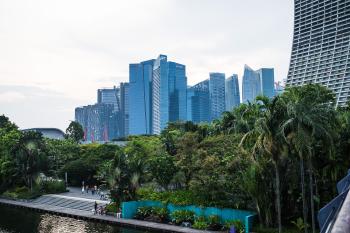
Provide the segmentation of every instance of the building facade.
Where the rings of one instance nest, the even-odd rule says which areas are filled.
[[[289,71],[287,77],[286,86],[297,86],[309,83],[319,83],[333,90],[336,95],[337,105],[344,105],[349,98],[350,88],[350,59],[349,55],[350,51],[350,2],[346,0],[320,0],[316,1],[304,0],[295,0],[294,5],[295,9],[294,14],[294,32]]]
[[[210,107],[209,86],[209,80],[205,80],[187,89],[187,120],[196,123],[200,123],[209,122],[210,120]]]
[[[122,127],[121,136],[124,137],[128,136],[129,134],[129,83],[120,83],[120,95],[121,109],[122,123]]]
[[[129,64],[129,134],[133,135],[152,134],[152,84],[153,70],[154,60],[150,60],[135,64]]]
[[[272,68],[262,68],[257,71],[259,75],[260,80],[260,84],[262,95],[266,96],[267,97],[272,98],[275,96],[274,79],[274,69]]]
[[[185,121],[187,117],[186,109],[186,93],[187,83],[186,70],[184,65],[175,62],[167,61],[167,56],[161,55],[154,61],[152,85],[152,134],[159,134],[167,126],[168,122],[181,121]]]
[[[242,80],[242,102],[245,103],[249,102],[253,102],[257,96],[262,94],[261,87],[261,83],[259,73],[255,71],[247,65],[245,65],[244,68],[244,72]]]
[[[75,121],[81,124],[84,130],[84,140],[93,142],[96,141],[109,141],[117,138],[118,134],[116,124],[116,115],[114,109],[114,104],[107,104],[102,103],[98,104],[91,105],[75,108]]]
[[[227,78],[225,82],[225,98],[226,104],[225,102],[226,111],[230,111],[234,108],[240,105],[240,96],[239,85],[238,76],[237,74],[233,74],[233,75]]]
[[[223,73],[210,73],[209,83],[210,103],[210,117],[211,121],[220,118],[222,113],[225,111],[225,74]]]

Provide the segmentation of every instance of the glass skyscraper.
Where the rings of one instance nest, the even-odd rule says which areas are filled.
[[[135,64],[129,64],[129,134],[133,135],[152,134],[152,84],[153,70],[154,60],[150,60]]]
[[[129,83],[120,83],[120,96],[121,108],[122,122],[123,128],[122,126],[121,136],[124,137],[128,136],[129,134]]]
[[[98,89],[97,92],[97,103],[113,104],[115,112],[120,110],[120,97],[119,99],[120,93],[120,89],[115,87],[111,88],[106,88]]]
[[[260,81],[260,85],[262,90],[262,94],[267,97],[271,98],[275,96],[274,85],[274,69],[272,68],[262,68],[257,71],[259,75]]]
[[[160,134],[161,130],[165,128],[168,122],[173,121],[186,120],[187,116],[186,111],[186,94],[187,82],[185,66],[174,62],[167,61],[167,56],[161,55],[155,60],[153,69],[152,90],[152,134]]]
[[[247,65],[245,65],[244,68],[244,72],[242,80],[242,102],[245,103],[249,102],[253,102],[257,96],[262,94],[260,77],[258,72],[255,71]]]
[[[222,113],[225,111],[225,74],[223,73],[210,73],[209,85],[210,101],[210,119],[212,120],[220,118]]]
[[[225,96],[226,104],[225,102],[226,107],[226,111],[230,111],[234,108],[238,106],[240,103],[240,94],[239,87],[238,76],[237,74],[233,74],[233,75],[227,78],[225,82]]]
[[[99,141],[109,141],[118,137],[118,134],[116,125],[117,121],[116,116],[114,109],[114,105],[112,104],[99,103],[99,104],[90,105],[76,108],[75,111],[75,120],[81,124],[84,130],[84,137],[85,141],[92,141],[90,142]]]
[[[205,80],[187,89],[187,120],[196,123],[208,122],[210,121],[210,117],[209,84],[209,80]]]
[[[316,1],[304,0],[294,0],[294,34],[289,71],[287,77],[286,86],[296,86],[311,83],[319,83],[333,90],[336,95],[337,105],[344,105],[349,98],[350,90],[350,22],[350,2],[347,0],[320,0]]]

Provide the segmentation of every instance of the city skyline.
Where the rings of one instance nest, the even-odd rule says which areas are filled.
[[[0,41],[0,106],[1,112],[17,122],[20,128],[45,127],[57,127],[64,130],[74,118],[74,107],[92,103],[96,89],[128,81],[128,64],[133,61],[145,60],[158,54],[168,54],[170,59],[186,65],[188,83],[192,85],[207,78],[209,72],[237,73],[241,79],[244,64],[249,64],[255,67],[276,67],[276,80],[280,81],[287,76],[293,28],[293,4],[288,1],[271,0],[262,2],[257,0],[248,2],[234,1],[194,1],[151,1],[146,4],[142,1],[131,1],[127,3],[116,3],[110,0],[98,5],[89,1],[71,3],[67,1],[54,2],[50,1],[41,1],[31,4],[19,1],[0,2],[0,29],[1,36]],[[148,38],[135,36],[146,33],[153,34]],[[207,17],[213,10],[217,13],[215,18]],[[246,17],[247,10],[254,13],[254,17]],[[156,31],[152,28],[155,22],[159,23]],[[75,11],[80,11],[78,19]],[[165,17],[166,21],[158,20]]]

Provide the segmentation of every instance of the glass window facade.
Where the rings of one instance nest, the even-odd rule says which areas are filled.
[[[209,85],[210,101],[210,119],[212,120],[220,118],[222,113],[225,111],[225,74],[223,73],[210,73]]]
[[[275,96],[274,79],[274,69],[272,68],[262,68],[258,70],[258,71],[260,78],[260,85],[262,89],[262,93],[263,95],[268,97],[271,98]]]
[[[350,86],[350,68],[349,64],[350,42],[350,1],[346,0],[320,0],[316,1],[304,0],[295,0],[294,5],[295,9],[294,14],[294,32],[289,71],[287,77],[286,86],[296,86],[311,83],[319,83],[333,90],[336,95],[337,105],[343,105],[349,100]]]
[[[244,70],[244,72],[242,80],[242,102],[245,103],[249,102],[253,102],[257,96],[262,94],[261,87],[260,77],[258,72],[255,71],[247,65],[245,65]]]
[[[136,64],[130,64],[129,67],[129,134],[133,135],[152,134],[152,124],[152,84],[153,70],[154,60],[150,60]]]
[[[225,89],[226,111],[230,111],[234,108],[238,106],[240,103],[240,94],[239,87],[238,76],[237,74],[233,74],[233,75],[227,78],[225,82]]]
[[[187,120],[196,123],[210,122],[210,117],[209,84],[209,80],[205,80],[205,81],[199,83],[187,89]]]

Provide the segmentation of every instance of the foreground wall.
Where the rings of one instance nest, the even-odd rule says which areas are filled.
[[[255,213],[250,211],[239,210],[223,208],[223,209],[219,208],[209,207],[198,207],[193,205],[187,206],[178,206],[170,204],[164,206],[161,202],[155,201],[133,201],[129,202],[122,202],[122,217],[128,219],[132,219],[135,215],[139,207],[145,207],[143,206],[152,207],[166,207],[170,214],[177,210],[189,210],[194,212],[198,216],[203,216],[208,217],[211,215],[218,215],[222,222],[233,220],[241,220],[245,225],[245,231],[248,233],[252,225],[254,219]]]

